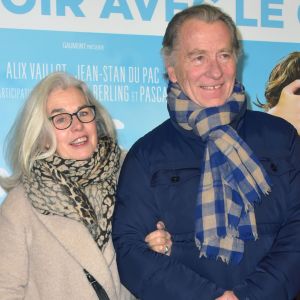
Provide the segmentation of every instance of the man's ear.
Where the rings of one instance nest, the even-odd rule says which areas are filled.
[[[168,66],[167,69],[168,76],[171,82],[172,81],[173,83],[177,82],[177,76],[176,78],[175,68],[172,66]]]

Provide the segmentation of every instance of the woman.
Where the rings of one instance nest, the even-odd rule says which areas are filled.
[[[120,283],[115,258],[115,254],[111,240],[111,221],[114,209],[116,184],[120,165],[121,151],[117,144],[114,126],[109,114],[97,101],[84,83],[65,73],[59,72],[48,75],[33,89],[11,132],[8,153],[13,176],[0,178],[0,185],[9,193],[0,208],[0,299],[100,299],[131,299],[131,295]],[[145,238],[152,249],[163,252],[171,247],[169,236],[163,229],[163,225],[158,224],[158,230]]]

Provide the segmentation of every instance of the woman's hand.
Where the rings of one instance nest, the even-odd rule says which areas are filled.
[[[216,300],[239,300],[234,294],[232,291],[225,291],[223,295],[215,299]]]
[[[281,92],[280,98],[276,106],[275,106],[267,112],[271,114],[280,117],[284,119],[290,123],[296,128],[299,135],[300,135],[300,95],[298,94],[300,90],[300,79],[298,79],[283,88]]]
[[[165,224],[161,221],[159,221],[156,226],[157,230],[152,232],[146,236],[145,241],[148,244],[149,248],[156,252],[164,254],[169,256],[171,253],[171,249],[172,245],[171,236],[165,229]]]

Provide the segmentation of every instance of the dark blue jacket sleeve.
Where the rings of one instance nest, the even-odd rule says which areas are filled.
[[[171,257],[154,252],[149,249],[144,241],[146,235],[156,229],[156,224],[160,217],[150,186],[150,180],[145,167],[141,163],[137,158],[132,151],[129,151],[123,165],[119,180],[116,205],[114,214],[113,229],[113,240],[117,255],[117,260],[121,281],[129,290],[139,298],[143,300],[164,300],[168,299],[179,300],[202,300],[207,300],[214,299],[223,293],[223,290],[217,288],[215,284],[199,276],[196,272],[177,261]]]
[[[254,272],[242,283],[234,288],[234,292],[240,300],[253,300],[276,299],[282,299],[287,300],[294,299],[295,295],[300,291],[300,278],[299,274],[300,266],[300,139],[297,135],[293,144],[290,159],[293,169],[290,173],[290,188],[286,195],[286,199],[281,199],[287,203],[287,213],[284,221],[279,231],[272,247],[268,254],[259,264]]]

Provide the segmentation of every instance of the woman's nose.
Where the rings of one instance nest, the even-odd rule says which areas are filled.
[[[71,129],[74,130],[79,130],[83,128],[83,123],[78,119],[77,115],[72,115],[72,120]]]

